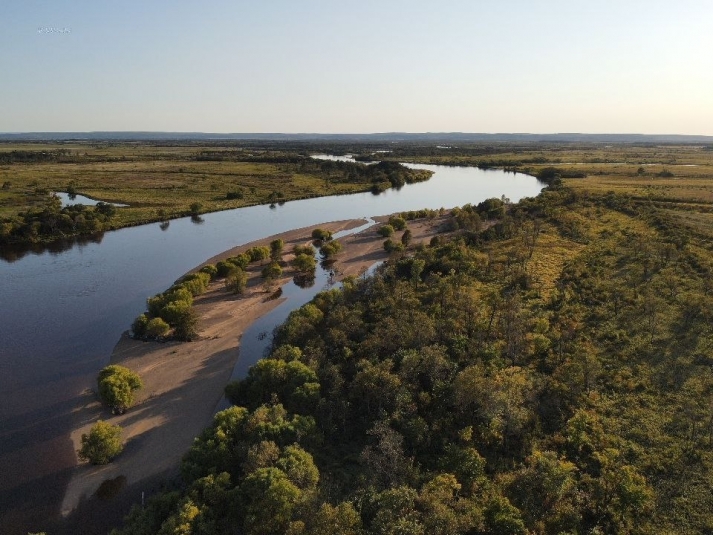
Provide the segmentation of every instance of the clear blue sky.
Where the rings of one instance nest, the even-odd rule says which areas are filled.
[[[713,135],[713,0],[425,0],[340,1],[292,0],[113,0],[1,0],[0,5],[0,132],[128,130],[226,132],[370,132],[403,131],[651,133]]]

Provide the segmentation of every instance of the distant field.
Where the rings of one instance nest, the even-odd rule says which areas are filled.
[[[366,191],[375,186],[374,177],[358,176],[349,168],[312,165],[308,155],[315,152],[351,153],[364,160],[382,159],[394,161],[504,168],[536,175],[547,167],[556,169],[568,185],[581,193],[617,193],[627,195],[634,202],[649,202],[667,210],[681,223],[694,229],[700,235],[708,233],[709,213],[713,212],[713,150],[707,145],[661,145],[542,143],[475,143],[449,147],[426,143],[379,144],[283,142],[205,143],[101,142],[27,143],[0,143],[0,219],[15,217],[22,212],[43,207],[51,191],[72,191],[100,200],[130,205],[117,211],[110,222],[110,229],[187,215],[192,212],[191,205],[198,203],[200,213],[264,203],[280,202],[300,198]],[[18,153],[33,161],[18,161]]]
[[[306,197],[337,194],[368,190],[372,185],[367,182],[346,182],[321,172],[301,172],[298,165],[286,163],[226,161],[195,161],[202,147],[160,147],[137,144],[109,146],[103,145],[16,145],[0,145],[0,155],[14,151],[43,151],[68,150],[71,154],[59,161],[0,164],[0,218],[13,216],[22,211],[44,205],[50,192],[74,189],[77,193],[100,200],[131,205],[118,211],[112,224],[118,227],[185,215],[190,212],[190,205],[197,202],[201,205],[200,213],[244,206]],[[227,199],[230,192],[240,198]]]
[[[516,145],[517,144],[473,144],[443,148],[420,146],[397,147],[383,157],[395,160],[456,165],[477,165],[483,167],[501,167],[536,175],[545,168],[555,168],[561,175],[565,183],[579,193],[605,194],[611,192],[624,195],[636,203],[652,203],[682,224],[692,229],[699,235],[713,236],[713,230],[709,230],[713,221],[713,147],[705,145],[560,144],[546,143]]]

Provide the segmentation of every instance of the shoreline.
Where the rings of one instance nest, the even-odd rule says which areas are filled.
[[[125,331],[112,351],[109,363],[126,366],[142,376],[144,388],[138,391],[134,406],[122,415],[113,415],[100,404],[93,389],[82,392],[77,411],[81,425],[70,434],[75,450],[79,450],[81,435],[100,419],[122,426],[125,449],[113,462],[103,466],[80,464],[75,468],[61,505],[61,516],[67,518],[82,504],[94,498],[101,486],[112,480],[122,483],[116,493],[162,474],[168,477],[177,474],[181,458],[189,449],[193,441],[211,421],[239,357],[240,339],[250,325],[279,305],[284,299],[269,299],[272,292],[290,280],[293,274],[291,268],[285,268],[283,276],[267,288],[260,279],[261,265],[250,265],[248,288],[242,296],[225,292],[223,280],[213,281],[205,293],[195,298],[194,306],[199,318],[199,336],[194,342],[162,342],[134,340]],[[372,219],[378,223],[362,231],[339,239],[344,248],[335,258],[336,281],[348,276],[359,276],[373,264],[389,258],[382,245],[384,240],[375,230],[390,216],[379,216]],[[193,273],[203,266],[235,255],[255,245],[266,245],[278,237],[285,241],[283,260],[289,262],[293,245],[310,243],[312,229],[323,228],[335,233],[360,227],[366,219],[352,219],[304,227],[237,246],[212,257],[188,272]],[[442,217],[424,219],[408,222],[412,235],[411,248],[435,235]],[[399,240],[402,232],[396,232],[391,239]],[[133,501],[140,503],[140,496]]]

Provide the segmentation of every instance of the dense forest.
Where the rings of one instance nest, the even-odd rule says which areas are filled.
[[[34,243],[55,240],[72,236],[87,236],[96,234],[111,227],[111,220],[117,209],[112,204],[101,202],[94,206],[87,206],[78,204],[62,207],[60,198],[54,195],[45,194],[44,205],[18,213],[15,217],[0,218],[0,245],[4,245],[16,243]]]
[[[245,379],[229,385],[225,391],[234,406],[218,414],[183,459],[181,484],[134,510],[114,535],[183,534],[277,534],[700,533],[713,531],[713,374],[713,279],[709,244],[653,203],[612,192],[586,193],[553,182],[540,196],[507,206],[497,202],[455,210],[442,236],[395,253],[373,277],[346,280],[342,289],[324,292],[296,312],[276,331],[270,354],[253,367]]]

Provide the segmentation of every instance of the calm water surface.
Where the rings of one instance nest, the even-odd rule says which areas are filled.
[[[171,221],[169,225],[153,224],[110,232],[94,242],[54,247],[54,251],[32,252],[13,257],[2,251],[2,258],[17,258],[11,262],[0,259],[0,533],[23,533],[41,530],[47,518],[55,515],[76,458],[67,433],[76,425],[72,414],[80,392],[93,387],[96,374],[107,363],[114,345],[136,315],[144,311],[146,298],[169,287],[174,280],[208,258],[237,245],[292,229],[329,221],[380,215],[409,210],[458,206],[504,195],[514,201],[538,194],[543,186],[531,176],[472,168],[408,164],[412,168],[434,170],[431,180],[375,195],[368,193],[294,201],[277,207],[257,206],[204,215],[199,222],[187,218]]]

